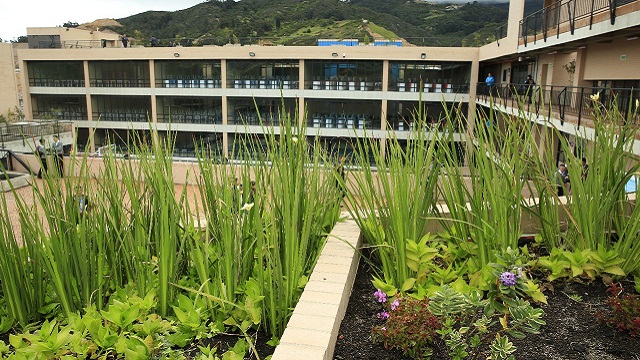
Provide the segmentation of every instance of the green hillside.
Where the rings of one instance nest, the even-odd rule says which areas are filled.
[[[356,38],[363,41],[378,39],[401,38],[412,44],[432,46],[473,46],[492,41],[495,28],[507,22],[508,9],[504,6],[483,5],[475,2],[453,6],[444,4],[434,4],[402,0],[353,0],[349,2],[337,0],[263,0],[219,1],[215,0],[202,3],[187,9],[173,12],[146,12],[117,20],[124,26],[111,29],[121,33],[126,33],[143,42],[155,35],[164,46],[177,41],[183,46],[213,44],[220,45],[231,43],[264,43],[294,45],[315,45],[318,38]]]

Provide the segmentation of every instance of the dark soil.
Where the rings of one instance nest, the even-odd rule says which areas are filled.
[[[545,313],[546,325],[542,327],[540,335],[529,335],[523,340],[511,339],[518,350],[515,354],[516,359],[539,360],[553,359],[564,360],[640,360],[640,336],[632,337],[626,333],[622,333],[608,327],[596,319],[594,315],[597,310],[606,311],[605,301],[607,297],[606,287],[600,280],[589,284],[571,283],[561,285],[555,284],[555,291],[545,293],[548,299],[548,305],[541,306]],[[339,336],[335,348],[334,359],[339,360],[372,359],[380,360],[395,359],[409,359],[400,352],[387,350],[382,345],[373,343],[370,337],[372,327],[383,323],[376,316],[381,309],[374,299],[373,294],[375,290],[371,283],[371,270],[365,262],[361,261],[348,307],[340,328]],[[438,345],[435,349],[433,359],[448,359],[442,346]],[[581,297],[580,302],[568,297],[575,294]],[[625,287],[629,289],[634,287],[628,282]]]
[[[200,352],[198,345],[204,347],[209,346],[211,349],[216,348],[218,349],[217,354],[221,355],[229,349],[233,347],[239,339],[244,338],[240,335],[228,334],[220,334],[212,338],[204,339],[192,344],[186,348],[183,354],[188,359],[196,357]],[[265,359],[268,355],[272,355],[276,349],[266,343],[272,338],[265,333],[259,332],[251,335],[251,340],[258,354],[260,359]],[[246,360],[256,359],[255,353],[249,349],[245,357]]]

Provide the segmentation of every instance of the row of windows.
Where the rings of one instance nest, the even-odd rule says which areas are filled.
[[[380,101],[370,100],[314,100],[310,99],[305,102],[306,120],[309,127],[343,129],[380,129],[382,125],[382,105]],[[158,122],[203,124],[223,124],[222,99],[213,97],[172,97],[158,96],[156,109]],[[267,125],[278,125],[282,115],[297,116],[298,104],[296,99],[256,99],[248,98],[231,98],[227,104],[227,124]],[[143,96],[92,96],[91,103],[93,120],[131,122],[148,122],[151,118],[151,98]],[[87,120],[87,107],[84,96],[32,95],[33,118],[41,119]],[[388,101],[386,119],[389,128],[405,131],[414,126],[414,116],[419,103],[415,101]],[[442,104],[438,102],[423,103],[425,110],[425,122],[435,127],[439,127],[445,111]]]
[[[194,158],[204,155],[221,162],[228,160],[254,158],[266,155],[268,142],[264,135],[256,134],[230,134],[226,135],[217,133],[189,133],[179,132],[170,134],[159,130],[158,134],[162,142],[169,137],[173,138],[169,143],[173,144],[173,156],[179,158]],[[144,147],[151,143],[151,133],[145,130],[133,131],[110,129],[96,129],[94,135],[93,144],[98,148],[111,144],[116,153],[127,154],[130,150],[140,146]],[[318,144],[331,154],[342,157],[348,161],[355,159],[351,154],[355,152],[356,144],[347,138],[321,137],[316,140],[314,136],[310,136],[307,140],[311,143]],[[88,129],[78,129],[77,146],[80,150],[87,147],[90,135]],[[464,158],[464,143],[459,143],[441,145],[454,147],[459,154],[459,164],[463,166]],[[379,150],[373,150],[381,144],[373,142],[368,150],[373,164],[373,152],[379,152]],[[407,146],[407,140],[397,140],[402,148]],[[227,142],[227,150],[225,154],[224,145],[225,135]]]
[[[226,79],[222,79],[221,61],[186,61],[180,60],[162,61],[155,61],[155,83],[156,87],[195,88],[221,88],[223,81],[228,88],[277,89],[298,89],[302,80],[305,89],[328,90],[382,90],[383,61],[338,61],[310,60],[305,62],[304,79],[300,79],[299,61],[250,61],[244,60],[228,61]],[[442,89],[453,91],[462,87],[468,89],[471,67],[471,62],[442,62],[436,63],[414,62],[391,62],[389,66],[389,90],[406,91],[418,90],[416,86],[425,85],[419,88],[426,91]],[[97,87],[149,87],[151,83],[149,65],[149,61],[89,61],[88,66],[90,86]],[[29,61],[28,66],[29,80],[30,86],[85,87],[83,65],[82,61]]]

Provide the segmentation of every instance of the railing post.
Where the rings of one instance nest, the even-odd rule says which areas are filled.
[[[610,21],[611,25],[614,25],[615,23],[616,14],[617,0],[609,0],[609,4],[610,4],[609,8],[610,14]]]
[[[575,27],[575,8],[577,1],[573,0],[569,0],[567,4],[569,22],[570,26],[570,31],[571,35],[574,35]],[[571,5],[572,1],[574,6],[573,17],[572,14],[571,9]]]
[[[560,21],[561,9],[562,5],[560,2],[557,7],[556,21],[556,25],[557,31],[556,29],[557,35],[556,33],[558,39],[559,38],[560,30]]]
[[[534,16],[534,36],[533,40],[534,44],[536,44],[537,38],[537,16]]]
[[[590,25],[589,29],[591,30],[592,29],[593,21],[594,10],[595,4],[595,0],[591,0],[591,4],[590,21]]]
[[[584,94],[584,87],[581,88],[579,104],[578,121],[578,128],[580,128],[581,124],[581,117],[583,104]]]
[[[545,43],[547,41],[548,29],[548,12],[546,7],[545,9],[543,9],[544,16],[543,23],[542,28],[543,26],[543,37]],[[593,1],[595,0],[591,0]]]
[[[548,112],[547,121],[550,122],[551,116],[551,110],[552,104],[551,100],[553,95],[553,86],[552,84],[550,91],[550,93],[548,97],[549,101],[548,102]]]

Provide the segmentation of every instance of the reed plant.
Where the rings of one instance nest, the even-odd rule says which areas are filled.
[[[625,122],[617,106],[614,105],[608,109],[601,109],[597,106],[594,107],[594,124],[595,136],[591,147],[587,147],[585,155],[590,162],[589,172],[585,179],[581,179],[582,170],[580,158],[571,155],[567,165],[572,178],[570,200],[566,210],[571,214],[567,236],[567,247],[574,249],[590,249],[594,250],[601,246],[607,248],[611,248],[611,232],[615,230],[614,223],[625,216],[625,185],[637,170],[639,165],[632,157],[636,131],[635,126]],[[562,144],[565,149],[565,153],[573,154],[572,149],[564,140]]]
[[[328,154],[318,141],[308,142],[304,126],[298,119],[289,115],[284,109],[280,113],[279,133],[263,125],[264,142],[255,137],[248,137],[233,157],[239,160],[218,166],[205,156],[207,149],[201,148],[199,152],[199,164],[201,172],[198,182],[206,226],[205,238],[193,242],[191,248],[191,261],[197,272],[202,292],[206,293],[222,311],[228,311],[231,303],[242,302],[242,291],[257,283],[264,299],[260,308],[265,329],[275,336],[281,335],[323,246],[326,235],[337,220],[342,190],[337,186]]]
[[[442,152],[443,176],[439,185],[439,193],[443,198],[449,212],[450,219],[441,214],[441,223],[458,246],[467,248],[475,263],[474,269],[478,270],[496,260],[494,254],[510,247],[516,249],[521,232],[521,214],[524,201],[522,194],[526,185],[533,141],[528,126],[528,120],[522,116],[500,116],[491,108],[487,114],[479,109],[474,126],[475,134],[464,138],[462,147],[456,145],[452,130],[448,132],[447,141]],[[460,123],[463,116],[459,111],[446,113],[450,123]],[[459,161],[461,148],[467,151],[468,167],[464,167]],[[469,172],[468,177],[464,172],[466,168]]]
[[[350,213],[362,230],[366,243],[374,248],[374,254],[380,265],[381,275],[386,283],[401,288],[409,285],[417,274],[407,266],[407,241],[419,242],[434,212],[436,185],[440,168],[438,157],[438,133],[430,131],[426,124],[426,111],[421,104],[413,115],[415,127],[405,144],[396,138],[394,131],[388,132],[388,139],[382,147],[380,140],[373,137],[369,133],[356,141],[352,162],[358,169],[352,172],[344,185],[350,190],[346,194],[345,202]],[[372,158],[374,166],[369,162]]]
[[[38,316],[38,310],[44,305],[46,297],[46,275],[40,263],[40,245],[30,237],[17,238],[10,220],[11,216],[8,209],[6,196],[2,196],[0,210],[0,233],[1,237],[0,246],[0,283],[8,314],[12,319],[18,322],[21,327],[25,327]],[[11,184],[11,190],[15,195],[15,190]],[[24,217],[22,212],[19,212],[20,218]],[[30,219],[21,219],[21,223]]]

